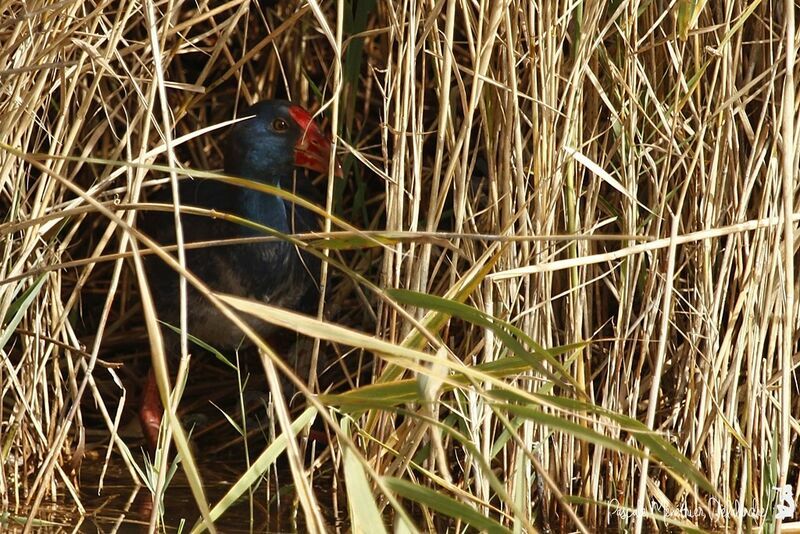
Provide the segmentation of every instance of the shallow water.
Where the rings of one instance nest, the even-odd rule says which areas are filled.
[[[44,503],[37,514],[37,526],[32,530],[37,533],[96,532],[143,533],[149,531],[151,500],[149,489],[136,485],[121,458],[116,454],[109,464],[104,477],[102,489],[97,491],[104,459],[97,454],[89,453],[82,464],[80,496],[86,513],[81,515],[74,503],[60,504]],[[267,474],[250,494],[246,494],[215,523],[220,533],[304,532],[305,528],[303,513],[296,501],[291,474],[287,467],[280,465]],[[200,515],[183,471],[179,468],[167,486],[163,519],[159,532],[189,532]],[[197,455],[207,500],[212,508],[246,469],[245,461],[231,458],[231,454],[204,455],[201,449]],[[326,521],[332,530],[336,530],[337,518],[346,514],[334,514],[334,485],[331,477],[320,472],[315,481],[314,488]],[[21,532],[22,528],[14,518],[24,522],[25,512],[19,512],[13,517],[0,518],[0,532]]]
[[[239,393],[236,374],[212,358],[198,358],[194,363],[181,406],[180,416],[185,427],[191,430],[194,455],[199,467],[208,503],[212,507],[247,469],[242,439],[230,421],[249,431],[250,457],[254,460],[279,431],[272,414],[268,387],[261,372],[249,373],[247,363],[242,359],[244,389]],[[32,531],[47,533],[78,532],[147,532],[150,519],[151,499],[149,489],[137,484],[117,450],[113,453],[104,475],[103,470],[109,437],[107,428],[88,395],[84,400],[83,419],[88,449],[80,467],[80,500],[86,512],[81,515],[73,499],[61,493],[58,503],[43,502],[36,514],[36,520],[51,522],[38,524]],[[296,502],[291,474],[284,460],[279,460],[278,465],[266,474],[259,485],[226,512],[216,524],[220,533],[279,532],[304,531],[304,514]],[[162,532],[179,532],[189,532],[200,516],[182,470],[178,468],[166,491]],[[133,366],[125,366],[129,390],[120,435],[129,447],[137,464],[144,470],[143,441],[136,415],[139,386]],[[328,525],[336,531],[337,518],[348,514],[335,512],[335,503],[347,502],[334,489],[331,462],[327,460],[314,473],[315,493]],[[26,510],[16,510],[4,516],[0,509],[0,534],[22,531],[17,519],[23,523],[28,514]],[[99,380],[106,402],[113,407],[121,394],[113,382]],[[245,405],[246,419],[240,417],[242,401]],[[297,405],[293,416],[297,416],[304,407]],[[102,490],[97,491],[102,476]],[[306,466],[311,462],[309,453]]]

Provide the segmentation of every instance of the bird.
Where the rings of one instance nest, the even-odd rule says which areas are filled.
[[[264,100],[253,105],[242,113],[243,119],[232,126],[223,144],[224,174],[276,187],[288,186],[295,167],[323,174],[328,172],[332,145],[306,109],[287,100]],[[186,249],[186,267],[214,291],[245,297],[292,310],[309,313],[315,309],[319,296],[320,261],[316,257],[283,240],[271,240],[254,243],[212,246]],[[318,229],[318,218],[309,211],[275,195],[214,180],[189,179],[180,181],[179,192],[181,206],[195,206],[233,214],[285,234],[310,232]],[[188,285],[187,300],[188,333],[221,350],[239,347],[243,340],[243,333],[196,290]],[[176,327],[180,324],[179,275],[159,258],[149,256],[145,268],[159,319],[163,322]],[[227,221],[195,215],[182,215],[184,242],[210,241],[264,235],[258,230]],[[152,368],[142,392],[138,419],[150,450],[155,451],[163,411]],[[143,229],[161,245],[175,243],[174,214],[152,211],[144,217]],[[179,352],[178,337],[171,329],[162,328],[167,353],[175,355]],[[274,333],[275,327],[254,318],[247,321],[262,338]],[[341,177],[341,165],[335,160],[334,175]]]

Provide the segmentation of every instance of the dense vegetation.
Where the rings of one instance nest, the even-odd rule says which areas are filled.
[[[53,500],[80,516],[85,508],[86,462],[127,464],[131,484],[142,483],[170,510],[173,466],[189,484],[197,510],[184,519],[229,533],[225,512],[238,499],[264,503],[266,486],[292,494],[303,528],[378,531],[381,523],[409,530],[553,531],[674,525],[685,529],[774,527],[775,487],[790,482],[797,499],[800,323],[797,298],[798,160],[797,38],[792,1],[433,2],[151,1],[1,2],[0,7],[0,411],[0,525],[19,520],[34,529]],[[327,257],[328,287],[317,317],[298,316],[265,305],[208,294],[209,304],[251,313],[300,333],[300,349],[258,343],[248,368],[236,354],[220,354],[234,367],[213,364],[195,344],[181,369],[158,348],[152,301],[144,287],[139,258],[153,247],[135,226],[154,189],[173,179],[219,177],[221,124],[249,103],[277,95],[313,108],[335,137],[346,178],[317,181],[319,207],[331,214],[324,233],[296,237],[297,243]],[[187,412],[180,393],[225,378],[240,399],[215,411],[221,426],[248,436],[246,381],[262,380],[270,415],[257,420],[266,439],[238,439],[228,453],[243,460],[224,498],[208,497],[209,471],[189,444],[185,417],[171,417],[160,455],[148,462],[123,428],[134,410],[142,370],[151,359],[170,365],[176,393],[167,411]],[[284,363],[290,350],[307,350],[320,364],[292,378]],[[312,418],[331,446],[313,456],[303,433]],[[290,403],[274,392],[296,389]]]

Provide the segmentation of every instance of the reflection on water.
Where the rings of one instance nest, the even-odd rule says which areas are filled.
[[[243,364],[241,385],[235,373],[212,358],[199,358],[192,364],[192,378],[187,384],[179,414],[185,427],[192,430],[192,444],[203,482],[207,501],[212,508],[247,469],[245,448],[240,431],[247,431],[250,459],[255,459],[279,433],[267,384],[261,372],[249,373],[247,362]],[[47,503],[47,497],[35,514],[37,522],[32,531],[46,533],[147,532],[150,518],[151,500],[149,489],[138,486],[116,448],[103,474],[109,435],[106,424],[87,395],[84,399],[83,420],[88,449],[80,467],[80,500],[86,512],[81,514],[72,498],[63,494],[63,485],[58,484],[59,504]],[[290,472],[284,460],[279,460],[278,466],[265,474],[259,485],[246,494],[216,522],[220,533],[279,532],[304,531],[304,515],[297,502]],[[178,468],[166,489],[162,532],[190,532],[200,515],[182,469]],[[339,530],[336,525],[347,515],[346,510],[337,511],[337,506],[346,502],[333,477],[330,457],[320,451],[325,445],[315,444],[317,455],[309,453],[305,461],[308,467],[316,457],[313,475],[315,495],[330,530]],[[130,448],[136,463],[144,470],[144,454],[141,449],[142,439],[136,416],[138,396],[136,373],[131,365],[122,369],[131,375],[123,381],[131,386],[131,395],[125,404],[119,436]],[[4,513],[0,507],[0,534],[21,531],[27,515],[25,509]],[[121,401],[121,393],[112,382],[99,380],[98,384],[107,403],[112,406]],[[296,397],[292,417],[296,417],[304,407],[301,399]],[[102,489],[97,491],[102,476]]]
[[[99,494],[98,486],[104,459],[87,457],[81,467],[81,501],[87,512],[82,516],[75,506],[43,505],[37,514],[37,525],[32,531],[39,533],[96,532],[141,533],[148,532],[151,506],[150,492],[146,487],[134,485],[131,476],[120,457],[115,455],[109,464]],[[288,467],[280,466],[264,476],[259,485],[246,494],[217,521],[216,525],[221,533],[305,532],[303,513],[297,501]],[[179,468],[167,487],[162,532],[189,532],[200,515],[183,471]],[[244,462],[218,456],[204,458],[202,452],[197,455],[207,499],[212,507],[230,488],[246,469]],[[316,470],[314,489],[325,519],[332,530],[347,530],[343,525],[337,528],[338,518],[347,514],[335,512],[335,502],[345,502],[340,496],[336,498],[332,478],[324,472]],[[11,517],[0,516],[0,532],[22,532],[22,526]],[[25,514],[19,513],[23,522]]]

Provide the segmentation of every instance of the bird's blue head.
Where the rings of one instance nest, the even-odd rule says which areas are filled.
[[[306,168],[316,172],[327,173],[329,164],[331,147],[330,139],[324,135],[306,110],[285,100],[266,100],[253,105],[242,113],[243,120],[232,127],[226,140],[224,152],[226,173],[272,185],[278,185],[290,176],[294,166]],[[340,175],[341,169],[337,162],[334,174]]]

